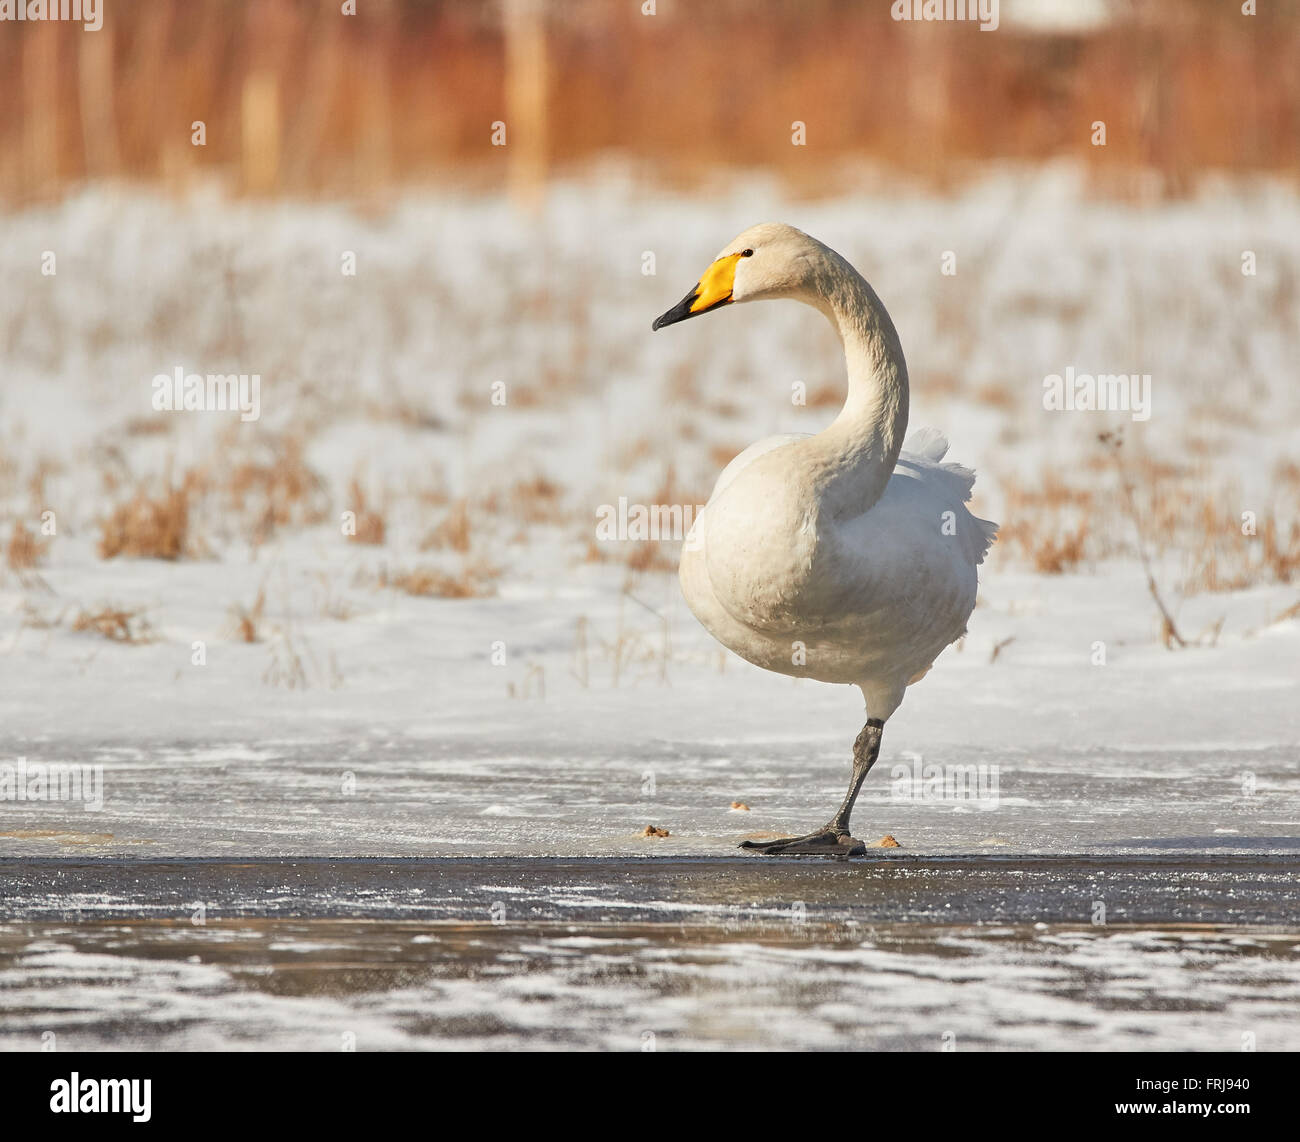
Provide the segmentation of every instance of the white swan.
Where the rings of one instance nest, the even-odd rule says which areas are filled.
[[[942,461],[948,441],[935,430],[922,429],[903,442],[909,412],[906,364],[893,323],[873,289],[842,256],[792,226],[768,223],[746,230],[720,253],[688,296],[652,324],[655,330],[734,302],[792,297],[826,313],[841,338],[847,364],[848,396],[835,422],[817,435],[795,434],[770,437],[748,447],[724,468],[683,549],[679,575],[685,599],[696,617],[723,645],[758,666],[784,674],[861,687],[869,717],[854,746],[852,779],[844,802],[827,825],[806,837],[746,846],[774,854],[858,854],[865,847],[850,835],[850,812],[866,774],[878,756],[884,723],[900,704],[906,686],[924,676],[943,649],[962,636],[976,600],[978,566],[993,541],[997,525],[975,518],[965,507],[975,478],[972,470]]]

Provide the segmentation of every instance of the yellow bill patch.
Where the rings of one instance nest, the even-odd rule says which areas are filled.
[[[707,269],[697,285],[696,295],[690,306],[691,313],[696,314],[730,299],[733,291],[736,265],[742,254],[738,253],[718,259]]]

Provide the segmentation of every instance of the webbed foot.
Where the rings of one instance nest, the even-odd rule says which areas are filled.
[[[742,842],[741,848],[754,850],[769,855],[796,856],[816,856],[845,858],[865,854],[866,848],[864,843],[846,833],[837,831],[828,827],[805,836],[761,842],[749,841]]]

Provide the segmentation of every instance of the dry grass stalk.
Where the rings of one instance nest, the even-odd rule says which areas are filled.
[[[1096,506],[1091,491],[1067,486],[1055,472],[1047,471],[1029,488],[1012,481],[1004,481],[1006,499],[1005,522],[999,530],[999,547],[1004,551],[1016,551],[1040,574],[1061,574],[1073,569],[1086,557],[1091,529],[1090,521],[1096,519]]]
[[[1015,637],[1011,636],[996,642],[992,648],[989,660],[990,664],[996,663],[1001,652],[1008,646],[1015,641]]]
[[[673,572],[677,570],[678,564],[675,548],[670,548],[667,541],[646,540],[627,544],[628,550],[624,562],[629,571],[636,573],[665,572]]]
[[[1098,474],[1114,465],[1110,448],[1083,460],[1079,484],[1065,484],[1056,469],[1045,470],[1029,488],[1004,478],[1007,521],[999,534],[999,547],[1022,557],[1039,573],[1067,572],[1082,562],[1139,555],[1139,541],[1150,559],[1173,553],[1182,556],[1186,569],[1177,586],[1182,593],[1239,590],[1267,582],[1290,583],[1300,576],[1300,470],[1283,461],[1269,476],[1270,511],[1251,514],[1256,529],[1245,530],[1242,495],[1230,485],[1208,483],[1214,474],[1195,464],[1165,462],[1146,455],[1129,455],[1123,464],[1130,496],[1113,496],[1095,488]],[[1141,531],[1130,541],[1133,508],[1142,520]]]
[[[464,553],[469,552],[471,537],[471,529],[468,502],[464,497],[454,502],[443,518],[421,545],[422,550],[446,548]]]
[[[123,427],[123,434],[127,436],[138,437],[167,434],[171,431],[174,421],[166,416],[153,415],[135,417],[127,421]]]
[[[538,663],[534,662],[527,665],[519,688],[513,681],[507,684],[507,696],[511,698],[527,699],[534,696],[541,700],[545,700],[545,675],[544,668]]]
[[[564,519],[561,485],[538,473],[531,478],[517,482],[508,494],[512,514],[524,523],[554,523]]]
[[[419,567],[406,571],[389,572],[386,567],[379,576],[378,585],[385,588],[390,587],[412,596],[457,599],[488,597],[496,592],[491,580],[500,575],[499,571],[484,564],[466,564],[458,574],[451,574],[433,567]]]
[[[190,520],[189,488],[182,487],[168,490],[156,498],[140,490],[130,501],[118,506],[102,525],[99,553],[102,558],[111,559],[119,555],[141,558],[179,560],[186,552]]]
[[[1122,438],[1118,434],[1106,432],[1099,435],[1099,441],[1108,448],[1116,468],[1124,503],[1134,527],[1138,553],[1146,577],[1148,589],[1162,620],[1162,639],[1167,649],[1172,649],[1173,645],[1184,647],[1188,645],[1178,631],[1172,615],[1164,602],[1155,580],[1143,534],[1143,526],[1141,514],[1138,509],[1132,485],[1121,454]]]
[[[351,508],[355,515],[355,531],[348,536],[350,542],[378,546],[383,545],[386,537],[386,523],[381,514],[368,508],[365,496],[358,481],[354,479],[351,483],[349,497]]]
[[[43,556],[46,545],[37,539],[22,521],[15,521],[7,549],[7,564],[13,571],[21,571],[33,569]]]
[[[260,641],[259,627],[262,621],[265,607],[265,589],[263,588],[258,594],[252,608],[246,608],[238,604],[232,609],[237,641],[252,644]]]
[[[308,525],[323,522],[329,516],[329,500],[324,481],[305,461],[303,441],[295,437],[272,440],[270,454],[265,458],[244,458],[229,466],[224,485],[230,506],[237,511],[253,510],[256,520],[255,540],[264,541],[275,528],[293,524]]]
[[[48,503],[46,484],[50,477],[60,474],[65,470],[63,465],[57,460],[49,456],[42,456],[35,465],[28,481],[28,492],[32,503],[37,511],[43,510]]]
[[[143,617],[143,609],[127,610],[106,606],[95,612],[81,611],[74,620],[72,629],[77,632],[93,632],[112,641],[130,644],[139,644],[155,641],[152,627]]]
[[[286,629],[276,631],[276,636],[272,642],[270,660],[262,678],[263,684],[275,687],[282,685],[289,689],[307,689],[309,685],[307,673],[300,654],[295,646],[291,632]]]

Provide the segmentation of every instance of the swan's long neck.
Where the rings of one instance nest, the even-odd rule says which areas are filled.
[[[825,313],[839,334],[846,359],[848,389],[845,404],[835,421],[815,438],[822,508],[834,516],[861,514],[880,498],[894,470],[907,426],[909,397],[906,365],[896,330],[880,299],[860,274],[839,255],[828,249],[816,278],[814,295],[805,298]]]

